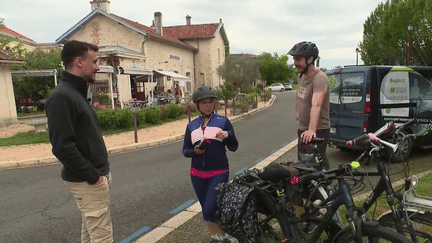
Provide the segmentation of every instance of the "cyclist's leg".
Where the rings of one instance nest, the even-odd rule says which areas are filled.
[[[329,141],[330,133],[330,129],[324,129],[322,130],[317,130],[317,137],[326,139],[324,141],[318,144],[318,150],[321,155],[323,159],[324,168],[329,169],[330,167],[330,165],[328,159],[326,155],[326,151]]]

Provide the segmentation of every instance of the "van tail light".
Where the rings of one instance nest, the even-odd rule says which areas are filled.
[[[372,101],[371,99],[372,95],[371,93],[372,91],[370,86],[366,88],[365,101],[364,113],[367,115],[372,115],[373,112],[372,107]],[[366,122],[364,122],[363,129],[364,132],[367,132],[368,123]]]
[[[368,87],[366,89],[365,101],[365,105],[364,110],[365,114],[370,115],[372,114],[372,108],[371,93],[371,89],[372,88]]]

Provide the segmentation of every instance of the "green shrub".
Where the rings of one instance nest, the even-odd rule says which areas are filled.
[[[170,115],[169,112],[170,112],[166,105],[162,105],[157,107],[160,109],[161,115],[161,120],[166,120],[168,119]]]
[[[180,114],[180,106],[178,104],[170,103],[166,105],[166,107],[169,111],[169,118],[173,118],[171,119],[177,118]]]
[[[116,124],[115,111],[117,110],[105,109],[107,110],[103,110],[97,111],[97,115],[100,122],[101,126],[103,130],[108,130],[114,128],[115,128]]]
[[[133,114],[132,110],[128,109],[118,109],[113,111],[115,111],[115,124],[116,128],[129,128],[133,126]]]
[[[101,92],[97,94],[94,99],[94,102],[99,102],[101,104],[106,105],[110,105],[111,103],[111,98],[109,94],[107,93],[105,93]]]
[[[179,107],[179,116],[186,114],[188,114],[187,109],[187,105],[181,104]]]
[[[140,109],[136,111],[136,113],[138,124],[145,124],[146,122],[146,109]]]
[[[147,107],[149,108],[145,108],[145,120],[147,123],[156,124],[161,120],[161,111],[159,108],[155,107]]]
[[[189,103],[188,105],[191,112],[198,112],[197,105],[196,107],[195,103]]]
[[[267,88],[265,95],[268,101],[270,99],[272,95],[272,91],[268,89]]]
[[[248,112],[249,107],[247,103],[243,102],[239,102],[235,104],[236,107],[240,109],[242,113],[244,113]]]

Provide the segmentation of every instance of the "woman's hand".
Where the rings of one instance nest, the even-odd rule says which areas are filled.
[[[205,152],[205,148],[204,150],[199,149],[197,145],[194,147],[194,149],[195,153],[199,154],[199,155],[204,153]]]
[[[219,131],[218,133],[217,131],[216,138],[217,138],[222,140],[228,137],[228,132],[226,131]]]

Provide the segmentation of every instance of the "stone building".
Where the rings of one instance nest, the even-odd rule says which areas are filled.
[[[223,64],[225,59],[225,46],[229,44],[222,20],[217,23],[192,25],[190,16],[186,16],[186,24],[177,26],[163,26],[162,13],[158,12],[154,13],[154,23],[150,27],[114,14],[110,12],[110,2],[106,0],[92,0],[91,5],[91,12],[75,25],[56,40],[57,44],[63,44],[70,40],[77,40],[90,42],[99,46],[99,55],[101,62],[101,69],[97,77],[98,82],[90,89],[94,93],[105,92],[110,94],[115,101],[122,106],[132,99],[147,101],[151,98],[156,82],[158,86],[158,92],[173,92],[177,83],[181,88],[183,97],[190,96],[197,85],[218,86],[224,82],[217,74],[216,68]]]
[[[21,65],[24,63],[11,55],[5,51],[0,49],[0,110],[0,128],[8,126],[14,124],[18,123],[15,102],[15,98],[13,89],[12,78],[10,69],[11,65]]]

